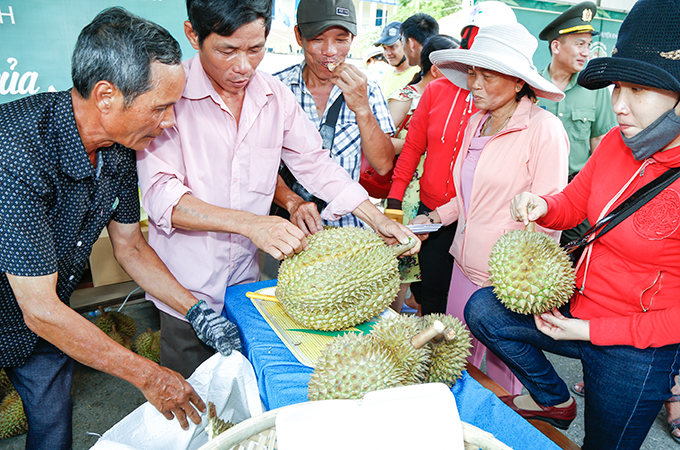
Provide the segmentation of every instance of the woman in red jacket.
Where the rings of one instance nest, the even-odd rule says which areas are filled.
[[[680,211],[680,181],[676,181],[600,238],[591,237],[577,266],[576,292],[567,306],[539,316],[518,315],[504,308],[489,287],[476,292],[466,306],[465,317],[472,333],[508,365],[531,395],[503,397],[503,401],[524,417],[540,419],[566,429],[576,415],[576,405],[567,388],[543,354],[543,350],[582,360],[586,390],[584,450],[639,449],[665,400],[669,398],[680,364]],[[639,0],[622,24],[612,57],[593,59],[579,77],[578,83],[591,90],[614,84],[612,104],[620,126],[609,132],[577,177],[559,194],[541,197],[523,192],[513,200],[510,210],[516,221],[535,221],[544,228],[567,229],[586,218],[595,224],[640,188],[670,169],[680,167],[680,29],[680,3],[675,0]]]

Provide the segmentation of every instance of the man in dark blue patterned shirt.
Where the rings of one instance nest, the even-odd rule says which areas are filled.
[[[141,151],[166,128],[174,124],[172,105],[179,99],[185,84],[179,44],[161,27],[116,7],[101,12],[79,35],[72,61],[73,90],[39,94],[0,106],[0,362],[22,398],[29,425],[26,449],[71,449],[71,387],[73,360],[129,381],[168,419],[177,418],[183,428],[188,428],[187,417],[197,424],[202,421],[196,409],[205,412],[205,405],[189,384],[177,373],[141,357],[115,343],[90,322],[68,307],[69,299],[82,274],[93,244],[106,225],[119,263],[141,287],[187,317],[199,338],[225,355],[240,349],[237,329],[180,286],[142,236],[140,229],[135,151]]]

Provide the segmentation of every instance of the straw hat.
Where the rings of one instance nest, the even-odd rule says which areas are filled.
[[[671,91],[680,92],[680,2],[676,0],[638,0],[626,17],[620,28],[616,45],[612,51],[612,56],[592,59],[579,75],[578,83],[588,89],[597,89],[605,87],[615,81],[619,81]]]
[[[434,52],[430,55],[430,59],[442,72],[449,80],[459,87],[467,90],[467,72],[469,66],[483,68],[522,79],[533,89],[536,95],[554,101],[561,101],[564,97],[564,93],[540,75],[533,64],[533,55],[537,47],[537,40],[519,23],[506,23],[480,28],[479,32],[469,50],[460,49],[442,50]]]

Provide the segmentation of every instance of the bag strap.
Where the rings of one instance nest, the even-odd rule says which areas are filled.
[[[572,252],[591,243],[595,240],[601,237],[651,200],[680,177],[680,167],[670,169],[652,181],[648,183],[636,191],[632,195],[594,225],[580,238],[568,243],[565,247],[568,253]],[[592,239],[590,237],[597,233]]]
[[[321,135],[323,143],[323,148],[328,150],[332,149],[333,141],[334,141],[335,129],[341,107],[344,102],[344,96],[342,92],[332,104],[327,113],[325,122],[320,126],[319,131]]]

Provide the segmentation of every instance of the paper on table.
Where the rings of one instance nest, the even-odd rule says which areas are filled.
[[[429,224],[410,224],[406,226],[415,234],[419,234],[432,233],[437,231],[441,228],[442,224],[440,223],[433,223]]]
[[[368,393],[360,400],[334,400],[304,403],[290,409],[283,409],[276,418],[277,443],[279,450],[316,450],[320,448],[327,450],[371,450],[382,448],[393,450],[410,450],[419,448],[460,450],[464,448],[462,426],[453,394],[446,385],[439,383],[431,383],[382,390]],[[401,432],[404,417],[408,417],[409,429],[418,432]]]
[[[253,304],[281,340],[292,353],[300,363],[312,367],[320,356],[322,351],[335,336],[347,331],[360,332],[364,331],[361,325],[334,333],[322,333],[311,329],[305,330],[303,326],[292,319],[285,311],[279,302],[250,298]],[[270,287],[257,290],[258,294],[275,295],[275,287]],[[385,318],[398,316],[393,310],[388,308],[379,316]]]

